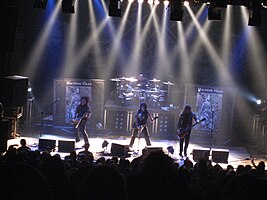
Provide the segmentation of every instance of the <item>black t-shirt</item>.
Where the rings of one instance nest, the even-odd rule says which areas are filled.
[[[137,126],[148,124],[147,123],[149,113],[148,111],[144,111],[138,110],[135,116],[135,121]]]
[[[197,120],[196,116],[195,114],[191,112],[192,113],[186,114],[182,113],[180,116],[178,123],[178,127],[179,129],[183,129],[192,125],[193,121],[194,120],[192,119]]]
[[[81,104],[77,106],[76,111],[76,117],[79,118],[83,117],[85,113],[91,113],[91,110],[89,106],[88,105],[82,106]],[[87,119],[88,118],[84,118],[82,121],[82,123],[86,123]]]

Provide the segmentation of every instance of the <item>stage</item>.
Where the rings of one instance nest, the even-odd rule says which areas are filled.
[[[52,155],[59,154],[62,159],[70,153],[58,152],[58,141],[74,141],[74,135],[72,130],[67,127],[42,127],[42,131],[39,126],[24,126],[21,130],[20,135],[21,137],[13,139],[9,139],[7,143],[8,146],[16,144],[19,145],[20,139],[24,138],[32,151],[39,149],[39,144],[40,138],[45,140],[46,139],[56,141],[56,145],[51,153]],[[94,132],[93,130],[89,130],[89,140],[90,146],[89,151],[93,153],[95,161],[100,157],[111,158],[111,148],[112,144],[116,144],[124,146],[128,145],[130,141],[130,136],[123,136],[110,132]],[[256,165],[261,160],[266,162],[266,158],[253,155],[252,156],[250,151],[243,146],[225,144],[221,145],[216,144],[212,144],[210,152],[215,151],[220,152],[227,152],[226,160],[229,162],[217,162],[224,168],[231,164],[235,169],[239,165],[252,165],[251,161],[251,157],[254,156]],[[175,160],[179,165],[183,165],[185,157],[179,157],[179,141],[175,139],[162,139],[151,136],[151,142],[152,144],[151,149],[158,148],[162,148],[163,151]],[[202,151],[210,149],[210,143],[207,141],[201,141],[196,139],[196,137],[192,137],[188,148],[188,152],[189,159],[195,163],[193,159],[193,152],[198,153]],[[140,144],[137,137],[131,151],[126,158],[130,161],[141,155],[142,149],[146,147],[145,139],[141,137]],[[83,150],[83,139],[81,141],[75,144],[75,151],[78,153]],[[168,152],[167,148],[171,146],[174,150],[173,154]],[[108,142],[107,148],[101,148],[104,141]],[[226,154],[224,153],[224,160]],[[214,161],[213,164],[217,164]],[[211,152],[210,157],[211,159]]]

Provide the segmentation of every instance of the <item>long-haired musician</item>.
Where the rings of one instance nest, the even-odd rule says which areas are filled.
[[[82,136],[86,145],[86,143],[90,144],[89,143],[88,135],[86,129],[86,124],[88,119],[91,115],[91,109],[89,105],[90,103],[90,98],[88,97],[82,97],[81,100],[80,104],[76,107],[75,117],[77,117],[74,120],[76,125],[75,126],[76,130],[77,128],[76,135],[76,142],[79,142],[80,140],[80,133]]]
[[[149,134],[146,124],[147,126],[147,121],[148,119],[151,123],[154,120],[151,115],[150,112],[148,112],[146,103],[141,103],[140,106],[139,111],[138,109],[135,115],[135,121],[134,121],[132,133],[130,142],[129,147],[132,147],[134,143],[135,139],[138,135],[140,136],[141,133],[144,134],[145,139],[147,146],[151,146],[150,137],[149,139]]]
[[[191,131],[191,127],[189,126],[192,126],[193,120],[198,121],[196,115],[193,113],[190,105],[186,105],[184,108],[183,112],[180,115],[178,123],[178,130],[182,130],[181,131],[189,127],[190,127],[187,131],[187,132],[183,138],[180,138],[180,150],[179,154],[181,157],[184,149],[184,156],[187,157],[187,150],[189,143]],[[184,144],[185,142],[185,146]]]

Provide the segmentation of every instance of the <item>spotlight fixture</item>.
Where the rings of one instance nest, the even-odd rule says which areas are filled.
[[[257,105],[259,105],[263,102],[259,99],[256,101]]]
[[[168,148],[167,146],[168,153],[174,154],[174,150],[173,146],[169,146]]]
[[[221,11],[217,6],[217,1],[219,0],[211,0],[210,2],[210,6],[208,10],[208,20],[221,20]]]
[[[170,19],[172,21],[182,21],[183,16],[182,1],[180,0],[170,0],[170,10],[171,8]]]
[[[121,1],[119,0],[109,0],[109,16],[114,17],[121,17]]]
[[[249,0],[248,8],[249,10],[249,18],[248,25],[251,26],[259,26],[261,23],[261,0]]]
[[[267,0],[262,0],[262,4],[263,8],[267,8]]]
[[[35,0],[34,3],[34,8],[36,8],[45,9],[47,4],[47,0]]]
[[[74,9],[75,4],[75,0],[62,0],[62,12],[65,13],[75,13],[75,7]]]

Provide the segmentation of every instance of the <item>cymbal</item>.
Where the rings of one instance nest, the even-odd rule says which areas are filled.
[[[110,81],[120,82],[122,80],[119,78],[114,78],[110,79]]]
[[[154,79],[148,81],[155,82],[160,82],[160,80],[154,78]]]
[[[133,77],[129,77],[131,78],[125,78],[126,81],[133,82],[137,82],[137,79]]]
[[[175,85],[169,81],[167,82],[163,82],[163,84],[168,85]]]

